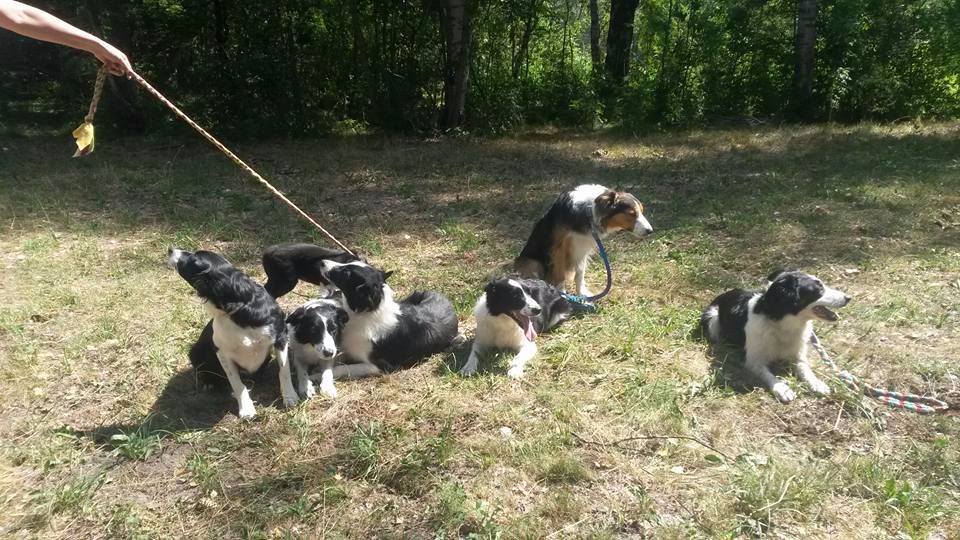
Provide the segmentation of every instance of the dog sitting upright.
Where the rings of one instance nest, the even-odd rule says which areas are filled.
[[[571,315],[573,308],[557,288],[541,280],[501,278],[488,283],[475,308],[475,316],[477,324],[476,335],[468,361],[459,372],[464,375],[472,375],[477,369],[480,354],[493,350],[508,350],[515,353],[507,375],[517,380],[522,377],[526,363],[536,355],[537,349],[535,341],[537,334],[549,330]]]
[[[776,271],[769,276],[766,290],[751,290],[737,289],[721,294],[706,308],[701,317],[701,325],[704,333],[714,343],[726,343],[745,348],[745,367],[758,377],[767,388],[782,402],[795,400],[796,394],[789,386],[770,371],[768,366],[779,359],[792,363],[798,376],[817,394],[825,395],[830,392],[829,387],[816,377],[809,365],[807,357],[807,346],[813,332],[812,320],[819,319],[832,322],[838,320],[838,316],[829,308],[839,308],[848,304],[851,298],[841,291],[825,286],[819,278],[797,271]]]
[[[342,293],[336,290],[333,295],[325,298],[308,301],[293,312],[286,320],[291,338],[291,358],[297,377],[298,392],[306,399],[312,398],[316,392],[313,382],[308,374],[308,367],[321,366],[320,392],[330,398],[338,397],[333,378],[333,367],[340,348],[342,332],[349,317],[342,305]]]
[[[339,263],[326,259],[322,264],[324,277],[342,291],[349,317],[344,329],[342,343],[346,361],[355,363],[334,367],[334,378],[378,375],[384,372],[412,366],[429,356],[446,350],[458,336],[458,321],[452,303],[441,294],[429,291],[417,291],[398,303],[394,298],[392,288],[385,282],[392,273],[382,271],[362,262]]]
[[[563,193],[536,224],[526,244],[514,262],[514,270],[523,277],[540,279],[563,289],[571,276],[575,274],[575,290],[578,295],[593,296],[585,284],[585,272],[590,256],[597,249],[591,233],[596,232],[602,237],[618,231],[629,231],[640,237],[653,233],[653,229],[643,214],[643,206],[632,194],[612,190],[600,185],[591,184],[578,186],[570,191]]]
[[[288,293],[295,288],[299,279],[322,287],[329,287],[329,283],[323,276],[321,271],[322,261],[327,260],[344,263],[363,259],[343,251],[329,249],[306,243],[287,243],[270,246],[263,251],[262,262],[267,278],[264,288],[275,298],[279,298]]]
[[[271,349],[276,356],[280,369],[280,388],[285,406],[297,405],[298,398],[292,383],[288,358],[288,336],[282,310],[264,288],[233,266],[221,255],[206,250],[193,253],[172,247],[168,253],[168,264],[177,270],[180,276],[193,287],[212,319],[191,351],[190,358],[197,371],[212,375],[222,375],[227,379],[238,402],[239,416],[243,418],[253,417],[256,411],[248,390],[240,380],[239,369],[252,374],[257,371],[269,360]]]

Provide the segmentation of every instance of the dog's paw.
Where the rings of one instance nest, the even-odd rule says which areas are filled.
[[[332,381],[329,385],[321,384],[320,387],[320,393],[329,398],[334,399],[338,397],[338,393]]]
[[[577,294],[581,296],[587,297],[591,297],[594,296],[594,293],[588,289],[584,288],[580,289],[578,289]]]
[[[796,398],[796,394],[786,383],[781,381],[773,385],[772,392],[779,401],[785,403],[791,402]]]
[[[524,372],[524,368],[521,366],[513,366],[507,371],[507,375],[512,379],[519,380],[523,378]]]
[[[809,382],[809,386],[813,392],[821,396],[829,395],[831,391],[829,386],[821,380],[814,380]]]
[[[299,396],[297,396],[295,392],[290,393],[284,393],[283,398],[284,407],[289,408],[294,407],[300,402]]]
[[[307,378],[307,382],[300,388],[299,393],[303,395],[305,399],[310,399],[316,396],[316,390],[313,382],[308,379]]]
[[[475,374],[477,370],[477,365],[472,365],[468,363],[459,370],[459,374],[463,376],[471,376]]]
[[[248,398],[239,400],[239,409],[238,414],[240,418],[245,419],[249,419],[253,418],[256,414],[255,407],[252,400]]]

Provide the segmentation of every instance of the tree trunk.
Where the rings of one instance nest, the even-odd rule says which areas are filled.
[[[590,20],[590,45],[592,68],[592,72],[595,79],[599,79],[602,73],[602,62],[600,44],[601,33],[600,28],[600,22],[598,0],[589,0]]]
[[[811,120],[813,116],[812,93],[816,36],[817,0],[798,0],[797,7],[795,51],[795,61],[793,83],[793,111],[797,118],[806,121]]]
[[[640,0],[611,0],[611,8],[607,42],[606,68],[610,81],[617,86],[622,85],[629,71],[630,52],[633,41],[633,34],[635,13]]]
[[[445,50],[444,69],[444,109],[441,124],[444,129],[452,129],[462,125],[465,118],[465,107],[468,88],[472,36],[468,0],[446,0],[440,15]]]

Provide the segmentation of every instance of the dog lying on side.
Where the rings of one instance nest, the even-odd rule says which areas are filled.
[[[541,279],[557,287],[564,288],[572,275],[575,279],[576,295],[593,296],[585,284],[584,274],[590,257],[597,247],[591,233],[596,232],[602,237],[618,231],[629,231],[642,238],[654,231],[643,214],[643,206],[632,194],[612,190],[600,185],[579,185],[571,191],[563,193],[536,224],[526,244],[514,262],[514,270],[523,277]]]
[[[851,298],[841,291],[828,287],[818,278],[798,271],[777,271],[768,276],[769,284],[765,290],[751,290],[737,289],[721,294],[706,308],[701,317],[701,325],[704,333],[713,343],[725,343],[745,348],[745,366],[782,402],[791,402],[797,395],[786,383],[771,372],[769,366],[778,359],[792,363],[798,377],[816,393],[822,395],[829,394],[830,388],[814,374],[807,360],[808,344],[813,331],[813,320],[818,319],[833,322],[839,318],[831,309],[846,306]]]
[[[256,412],[248,390],[241,381],[239,371],[253,373],[259,371],[269,359],[271,351],[275,354],[280,368],[280,389],[285,406],[295,406],[299,400],[292,384],[288,355],[288,336],[282,310],[264,288],[232,265],[221,255],[206,250],[193,253],[172,247],[168,252],[168,263],[196,292],[212,319],[191,351],[190,358],[197,371],[209,379],[221,376],[226,378],[238,403],[239,417],[252,418]]]
[[[337,398],[337,392],[334,385],[333,370],[336,358],[340,350],[341,337],[349,316],[342,306],[342,294],[338,291],[329,297],[307,302],[294,311],[286,320],[291,340],[291,357],[296,374],[298,392],[306,399],[313,398],[316,392],[313,382],[307,373],[311,367],[321,366],[320,392],[330,398]]]
[[[343,263],[363,260],[343,251],[324,248],[312,244],[302,243],[289,243],[270,246],[263,251],[262,262],[267,277],[267,281],[264,286],[268,293],[275,298],[279,298],[293,290],[301,280],[326,288],[331,284],[323,277],[321,269],[322,261],[327,260]]]
[[[452,303],[445,297],[435,292],[417,291],[398,303],[391,288],[386,281],[393,272],[384,272],[360,261],[341,263],[325,259],[322,263],[322,276],[342,291],[349,318],[344,328],[342,343],[346,361],[353,364],[339,365],[334,368],[334,378],[371,376],[412,366],[429,356],[446,350],[458,336],[458,321]]]
[[[468,361],[459,372],[464,375],[472,375],[476,371],[480,355],[493,350],[508,350],[515,353],[507,373],[513,379],[522,379],[525,365],[537,354],[536,335],[554,327],[571,315],[573,308],[557,288],[539,279],[516,279],[504,278],[489,282],[477,303],[474,311],[477,324],[476,335]]]

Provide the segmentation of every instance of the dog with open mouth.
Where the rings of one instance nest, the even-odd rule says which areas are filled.
[[[810,367],[807,356],[814,320],[834,322],[840,319],[833,310],[847,305],[851,298],[842,291],[828,287],[817,277],[795,270],[773,272],[768,278],[768,287],[764,290],[735,289],[721,294],[705,309],[701,317],[701,326],[704,334],[714,343],[724,343],[744,348],[746,368],[759,378],[764,385],[782,402],[790,402],[797,396],[787,383],[770,372],[770,365],[780,359],[791,363],[798,377],[819,395],[829,394],[830,388],[816,376]]]
[[[572,314],[573,308],[557,287],[538,279],[504,278],[489,282],[477,303],[474,311],[477,323],[476,335],[468,361],[459,372],[464,375],[471,375],[476,372],[481,354],[497,350],[507,350],[514,353],[507,375],[515,379],[522,378],[525,366],[537,353],[536,337],[540,333],[550,330]]]

